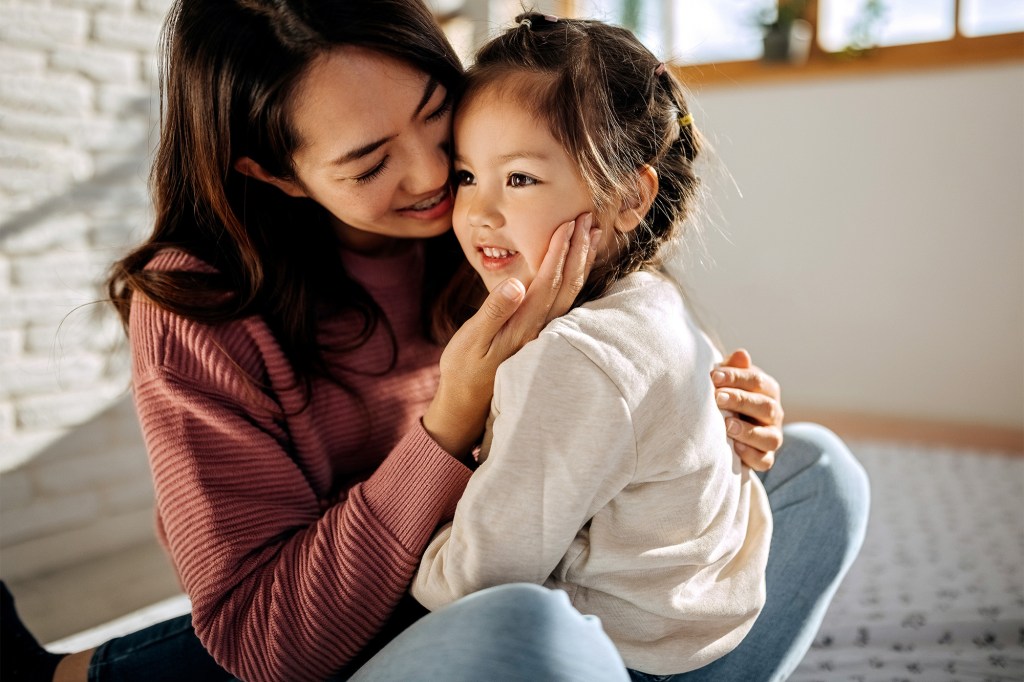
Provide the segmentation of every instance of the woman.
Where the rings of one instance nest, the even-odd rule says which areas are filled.
[[[167,673],[167,679],[221,679],[223,668],[246,680],[306,680],[357,672],[362,679],[626,679],[625,668],[597,623],[573,611],[559,594],[516,584],[478,593],[404,628],[423,614],[402,598],[434,527],[449,519],[471,471],[465,464],[484,424],[496,367],[551,319],[567,310],[587,277],[593,239],[588,215],[558,228],[530,291],[513,280],[498,288],[441,352],[424,331],[426,319],[461,255],[450,234],[449,111],[461,85],[461,65],[426,8],[417,0],[278,2],[243,0],[213,3],[180,0],[172,9],[164,30],[163,130],[152,174],[157,223],[149,240],[116,265],[109,286],[132,343],[134,392],[155,479],[159,530],[193,604],[192,618],[172,621],[60,660],[55,679],[137,679]],[[762,657],[762,649],[796,665],[858,545],[866,510],[866,489],[859,468],[842,444],[813,429],[787,433],[787,447],[764,482],[777,517],[777,565],[769,568],[769,604],[748,640],[752,653],[734,659],[745,680],[790,664]],[[728,420],[744,461],[760,471],[769,467],[782,438],[778,387],[740,351],[714,377],[725,407],[748,418]],[[835,540],[823,552],[817,531]]]

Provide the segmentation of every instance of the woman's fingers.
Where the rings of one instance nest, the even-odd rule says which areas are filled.
[[[545,257],[521,304],[494,342],[499,354],[510,355],[516,351],[526,342],[535,337],[547,322],[547,315],[562,288],[565,262],[571,247],[571,239],[575,231],[577,221],[571,221],[558,227],[552,235]]]
[[[752,366],[752,360],[750,354],[746,350],[741,348],[734,351],[723,361],[722,365],[740,368],[748,368]]]
[[[737,440],[734,444],[734,448],[742,463],[755,471],[762,472],[770,470],[774,464],[775,460],[776,450],[763,451],[747,446]]]
[[[721,388],[729,387],[749,392],[770,396],[778,400],[781,396],[781,388],[775,379],[758,368],[753,366],[746,368],[739,368],[722,365],[715,368],[711,374],[712,381],[716,387]]]
[[[784,413],[780,402],[770,395],[731,388],[723,388],[716,391],[716,403],[721,407],[744,417],[757,425],[781,426],[784,419]]]
[[[482,356],[487,353],[494,339],[522,305],[526,294],[526,289],[518,279],[510,278],[500,284],[491,291],[476,314],[466,321],[456,336],[464,336],[467,342],[476,345],[478,350],[474,355]]]
[[[713,369],[711,376],[718,405],[734,414],[726,420],[727,430],[733,439],[735,450],[745,464],[756,471],[767,471],[774,464],[775,452],[782,446],[784,413],[781,402],[781,388],[775,379],[753,364],[749,354],[741,349],[734,352],[720,365]]]
[[[736,452],[747,466],[758,471],[767,471],[774,462],[774,455],[782,443],[782,435],[781,428],[774,426],[762,426],[753,424],[738,418],[731,417],[726,420],[726,427],[730,437],[734,440]]]
[[[600,229],[593,227],[593,215],[587,212],[577,218],[567,254],[565,258],[559,290],[546,316],[545,323],[566,313],[582,290],[588,278],[597,254],[596,246],[600,236]]]

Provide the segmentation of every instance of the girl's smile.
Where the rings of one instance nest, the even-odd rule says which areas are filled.
[[[516,277],[528,288],[535,277],[544,258],[553,232],[558,225],[594,208],[589,192],[576,166],[545,125],[519,103],[497,92],[482,91],[460,106],[455,123],[455,204],[453,216],[454,229],[467,259],[490,290],[509,277]]]

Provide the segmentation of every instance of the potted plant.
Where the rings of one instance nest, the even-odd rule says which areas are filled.
[[[813,32],[810,22],[805,19],[808,6],[807,0],[778,0],[759,14],[759,23],[764,31],[764,50],[762,60],[770,62],[804,63],[808,58]]]

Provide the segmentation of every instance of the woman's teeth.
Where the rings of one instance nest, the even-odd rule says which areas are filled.
[[[482,251],[485,256],[491,258],[505,258],[517,254],[517,251],[493,247],[482,247]]]
[[[447,196],[447,191],[439,193],[433,197],[426,199],[411,206],[409,208],[416,211],[425,210],[432,208],[438,204]]]

